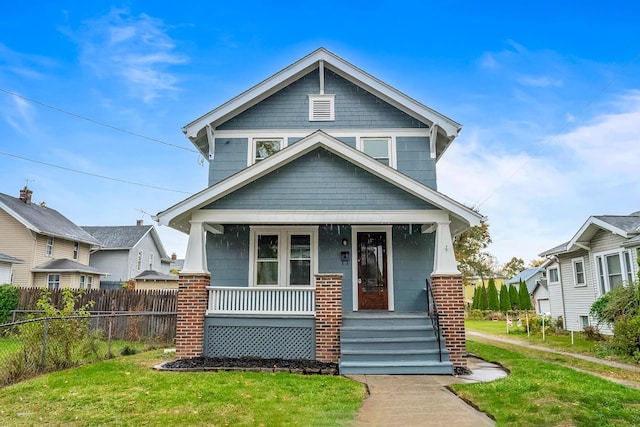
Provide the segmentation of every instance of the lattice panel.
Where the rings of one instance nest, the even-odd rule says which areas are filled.
[[[309,359],[313,358],[314,341],[312,328],[292,327],[237,326],[217,326],[209,325],[205,332],[205,338],[204,355],[210,357],[235,357],[250,356],[268,358]]]

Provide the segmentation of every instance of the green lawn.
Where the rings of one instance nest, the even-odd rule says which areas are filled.
[[[505,378],[488,383],[460,384],[451,386],[462,397],[472,402],[482,410],[495,417],[498,426],[592,426],[596,427],[640,425],[640,390],[622,386],[595,376],[509,350],[467,340],[468,350],[489,361],[497,361],[510,370],[510,375]]]
[[[364,397],[364,388],[361,384],[339,376],[305,376],[281,373],[219,372],[160,372],[149,369],[167,358],[161,351],[153,351],[50,374],[0,389],[0,425],[23,426],[42,425],[89,426],[115,425],[120,426],[161,425],[218,426],[272,426],[338,426],[347,425],[353,420]]]

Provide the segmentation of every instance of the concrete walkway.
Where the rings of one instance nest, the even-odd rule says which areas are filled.
[[[452,384],[495,380],[508,374],[498,366],[470,357],[467,362],[472,374],[464,376],[426,375],[351,375],[347,377],[368,385],[370,395],[365,399],[353,426],[452,426],[459,427],[494,426],[495,422],[485,414],[475,409],[445,387]]]

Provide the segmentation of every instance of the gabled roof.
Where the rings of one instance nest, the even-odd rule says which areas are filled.
[[[48,236],[57,237],[72,241],[76,241],[92,245],[100,245],[100,242],[88,233],[55,210],[35,203],[26,203],[22,200],[2,193],[0,193],[0,208],[24,225],[28,229],[34,232]]]
[[[134,278],[136,280],[147,280],[174,281],[178,281],[178,276],[172,275],[168,275],[151,270],[145,270]]]
[[[161,241],[156,229],[153,225],[135,225],[133,226],[82,226],[81,228],[100,241],[102,245],[101,250],[129,250],[135,247],[146,235],[150,234],[158,249],[161,259],[167,258],[167,254]]]
[[[605,230],[635,242],[636,236],[640,234],[640,211],[626,215],[606,215],[590,216],[570,241],[551,249],[541,253],[540,256],[549,256],[561,253],[571,252],[580,249],[589,250],[591,240],[599,230]],[[630,242],[625,242],[625,247]]]
[[[20,259],[7,255],[3,253],[0,253],[0,262],[2,262],[14,264],[20,264],[24,263],[24,261]]]
[[[537,274],[544,271],[544,267],[533,267],[524,270],[505,282],[507,284],[517,284],[521,280],[525,282],[530,279]]]
[[[162,225],[168,225],[182,232],[189,231],[189,221],[193,212],[231,193],[318,148],[322,148],[363,169],[422,200],[426,201],[440,209],[451,214],[452,223],[451,230],[462,229],[479,224],[483,217],[478,213],[443,194],[414,180],[390,167],[383,164],[321,131],[316,131],[298,142],[283,149],[264,160],[249,167],[163,211],[158,214],[153,218]]]
[[[108,273],[101,272],[93,267],[79,263],[75,261],[67,259],[53,259],[35,267],[30,271],[35,272],[42,272],[51,273],[68,272],[87,273],[94,274],[105,275]]]
[[[411,116],[431,127],[436,124],[439,136],[436,146],[437,158],[443,153],[454,138],[458,136],[462,126],[458,123],[388,85],[324,48],[320,48],[239,95],[183,127],[183,132],[196,146],[200,150],[204,157],[208,158],[208,148],[195,142],[199,136],[204,136],[208,146],[208,138],[205,127],[210,126],[214,129],[219,125],[248,109],[312,71],[322,66],[334,72],[349,81]]]

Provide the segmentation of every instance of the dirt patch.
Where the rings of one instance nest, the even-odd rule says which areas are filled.
[[[338,374],[338,365],[334,363],[321,362],[313,360],[301,359],[259,358],[248,357],[234,358],[202,357],[194,357],[196,358],[180,359],[159,365],[157,368],[163,370],[186,371],[241,371],[264,372],[285,372],[296,373],[306,375],[311,374],[334,375]]]

